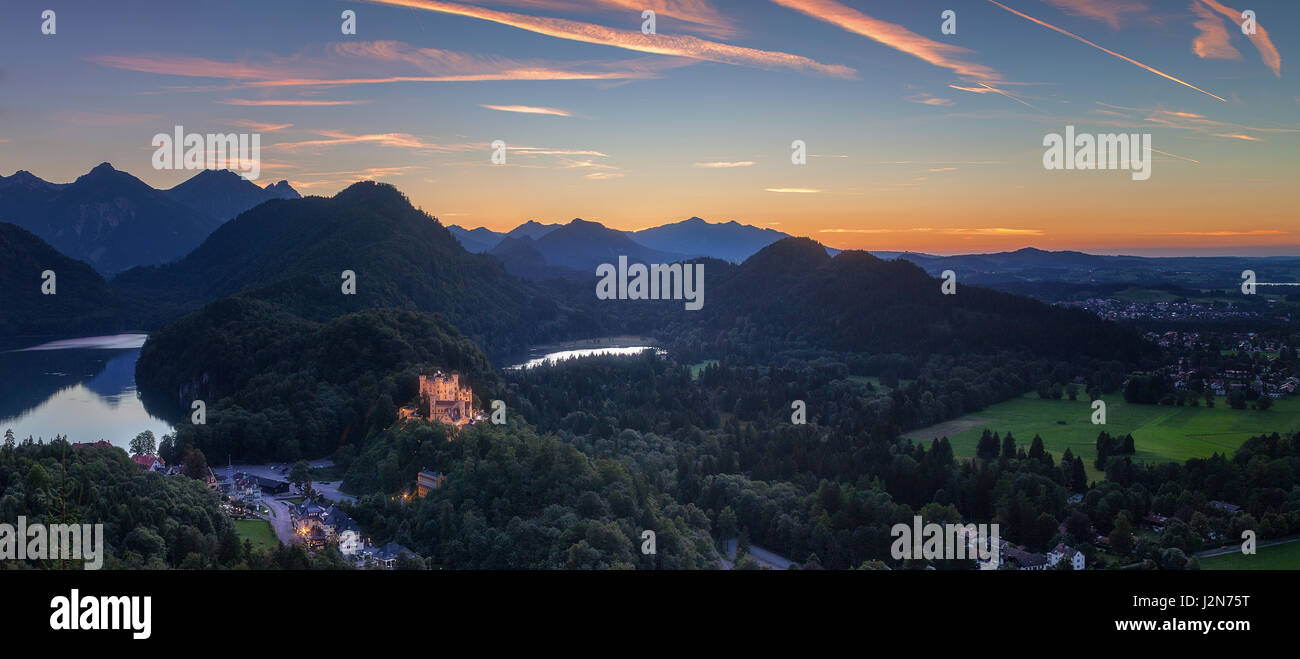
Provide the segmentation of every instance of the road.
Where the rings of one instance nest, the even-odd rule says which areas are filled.
[[[788,570],[794,562],[757,546],[751,545],[748,554],[762,567],[775,570]],[[725,558],[720,558],[722,569],[727,570],[734,568],[735,555],[737,547],[737,538],[732,538],[724,541],[723,546]]]
[[[242,472],[252,475],[271,479],[288,481],[287,471],[282,474],[276,467],[280,466],[291,467],[293,463],[272,463],[262,465],[240,464],[233,465],[234,472]],[[328,484],[312,482],[312,486],[322,497],[335,502],[355,502],[355,497],[343,493],[338,489],[341,481],[333,481]],[[332,466],[332,461],[327,458],[307,462],[311,468],[322,468]],[[214,467],[214,471],[224,474],[227,467]]]
[[[269,516],[265,518],[271,525],[281,543],[288,545],[299,542],[299,537],[293,531],[289,510],[289,502],[268,497],[262,500],[270,512]]]

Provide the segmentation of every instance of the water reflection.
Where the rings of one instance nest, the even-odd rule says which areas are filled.
[[[147,429],[160,436],[171,431],[171,425],[145,409],[135,385],[134,370],[146,334],[120,334],[116,335],[42,341],[29,341],[25,344],[0,346],[0,432],[10,428],[19,439],[30,436],[48,441],[56,435],[66,435],[71,442],[91,442],[103,439],[125,449],[135,435]]]

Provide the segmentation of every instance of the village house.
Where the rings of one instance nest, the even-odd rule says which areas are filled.
[[[365,542],[360,526],[345,513],[333,505],[325,507],[311,500],[305,500],[300,505],[290,507],[290,515],[294,530],[303,540],[310,550],[319,550],[332,545],[337,547],[342,555],[355,558],[362,550]]]
[[[1048,565],[1048,558],[1042,554],[1027,551],[1004,540],[1000,540],[999,547],[999,565],[1004,569],[1010,566],[1018,570],[1045,570]]]
[[[1086,558],[1082,552],[1061,543],[1056,546],[1047,556],[1047,563],[1048,567],[1055,567],[1064,559],[1069,563],[1073,570],[1083,570],[1086,566]]]
[[[414,558],[420,558],[415,553],[396,542],[390,542],[379,548],[370,545],[366,546],[362,553],[363,558],[368,564],[388,570],[395,569],[397,559],[404,553]]]
[[[131,459],[145,471],[150,472],[165,472],[165,463],[158,457],[151,455],[134,455]]]
[[[434,472],[426,470],[421,470],[417,476],[417,496],[421,498],[425,497],[430,491],[441,488],[444,480],[445,476],[439,472]]]

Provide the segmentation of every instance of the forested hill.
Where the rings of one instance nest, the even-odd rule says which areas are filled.
[[[121,330],[126,323],[124,311],[118,297],[100,275],[87,264],[64,256],[40,238],[16,225],[0,222],[0,336],[91,333],[100,333]],[[42,288],[46,281],[42,274],[47,270],[54,273],[53,294],[43,294]]]
[[[482,399],[477,406],[486,407],[497,377],[481,351],[443,318],[432,314],[395,310],[370,310],[342,316],[325,323],[305,320],[265,301],[234,297],[215,302],[152,335],[142,350],[135,374],[148,404],[185,415],[177,428],[176,453],[195,446],[212,456],[232,455],[236,459],[289,460],[326,455],[396,421],[397,408],[415,399],[418,375],[442,368],[461,373]],[[204,400],[208,416],[204,425],[189,424],[191,401]]]
[[[417,209],[391,185],[366,182],[354,184],[331,198],[314,197],[266,202],[225,224],[183,260],[163,266],[135,268],[117,277],[112,283],[127,295],[159,305],[158,322],[199,307],[204,303],[236,294],[267,301],[305,319],[323,321],[347,313],[376,308],[394,308],[442,313],[490,354],[515,353],[529,345],[572,335],[577,330],[571,315],[529,285],[510,276],[494,257],[467,253],[436,219]],[[355,273],[355,295],[342,294],[343,272]]]
[[[955,295],[943,295],[940,281],[906,260],[884,261],[862,251],[845,251],[832,259],[821,245],[807,238],[788,238],[767,247],[737,267],[723,270],[715,277],[706,276],[707,294],[699,323],[706,338],[745,328],[751,339],[841,351],[913,354],[987,353],[1008,349],[1023,350],[1038,357],[1078,357],[1135,362],[1150,350],[1135,332],[1082,311],[1053,307],[1031,299],[962,284],[959,271]]]

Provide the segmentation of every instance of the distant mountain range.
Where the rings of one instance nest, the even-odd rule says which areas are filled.
[[[791,236],[782,232],[733,222],[711,224],[697,217],[686,220],[634,232],[610,229],[599,223],[576,219],[567,224],[542,224],[531,220],[506,233],[495,232],[482,227],[470,230],[454,225],[447,227],[468,252],[489,253],[500,258],[512,274],[526,279],[543,279],[552,277],[587,278],[600,263],[617,263],[618,256],[627,256],[630,262],[661,263],[711,257],[737,264],[766,246]],[[833,256],[840,250],[827,248],[827,253]]]
[[[167,196],[216,220],[218,225],[232,219],[241,213],[262,203],[274,199],[296,199],[301,197],[285,180],[262,188],[231,170],[204,170],[182,183],[164,192]]]
[[[755,334],[772,340],[851,352],[921,354],[974,354],[1019,349],[1035,355],[1065,358],[1085,357],[1134,361],[1151,350],[1134,331],[1080,310],[1051,306],[1038,301],[976,286],[962,286],[958,295],[943,296],[936,279],[905,259],[886,261],[862,251],[845,251],[832,258],[819,243],[803,237],[778,241],[710,281],[710,300],[699,314],[704,337],[720,336],[739,327],[753,328]]]
[[[557,327],[570,323],[565,313],[526,283],[509,276],[497,258],[467,253],[438,221],[415,208],[392,185],[358,182],[331,198],[317,197],[270,201],[243,213],[220,227],[187,257],[166,265],[134,268],[115,277],[112,285],[131,299],[150,302],[161,309],[158,322],[232,295],[271,303],[280,310],[311,321],[322,321],[365,309],[392,308],[441,313],[492,354],[522,350],[532,344],[555,338]],[[356,275],[356,295],[342,294],[342,275],[346,270]]]
[[[158,190],[104,162],[69,184],[55,184],[22,170],[9,177],[0,176],[0,221],[10,222],[33,233],[67,257],[88,263],[106,277],[136,265],[161,264],[180,258],[200,244],[216,228],[239,213],[272,198],[296,198],[300,195],[285,182],[261,188],[231,172],[205,170],[171,190]]]
[[[1220,290],[1234,288],[1240,284],[1243,270],[1255,270],[1260,281],[1287,282],[1300,281],[1300,257],[1233,257],[1221,256],[1199,257],[1151,257],[1091,254],[1075,251],[1047,251],[1032,247],[1008,252],[944,256],[907,252],[871,252],[880,258],[905,260],[916,264],[935,277],[947,269],[958,274],[959,281],[984,285],[1001,290],[1038,296],[1046,284],[1067,284],[1074,288],[1120,284],[1154,287],[1169,285]]]

